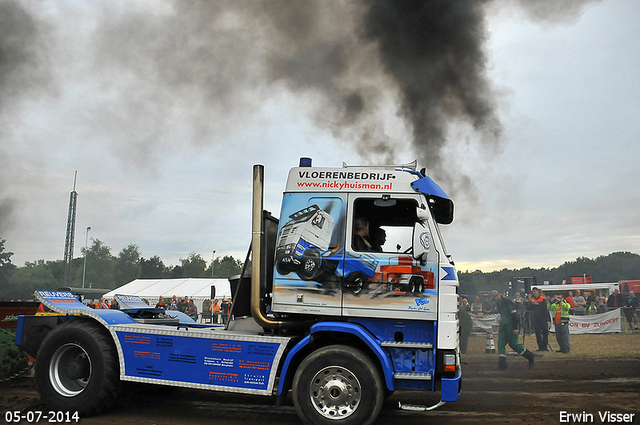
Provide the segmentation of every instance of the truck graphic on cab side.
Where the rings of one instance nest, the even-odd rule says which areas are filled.
[[[337,275],[346,277],[346,285],[354,291],[359,291],[368,278],[373,277],[379,261],[371,255],[349,253],[349,261],[343,261],[344,249],[340,247],[329,249],[335,221],[331,215],[314,204],[300,210],[289,216],[290,220],[281,228],[276,249],[276,267],[279,274],[284,275],[294,271],[305,281],[323,281],[322,275],[329,274],[333,278]]]
[[[322,254],[328,250],[334,225],[334,218],[315,204],[300,210],[289,216],[290,220],[282,227],[278,239],[279,243],[276,249],[276,265],[278,273],[285,275],[294,271],[304,280],[314,280],[320,275],[322,266]]]
[[[435,289],[435,284],[433,272],[423,270],[414,264],[414,260],[409,256],[401,256],[396,259],[397,264],[384,265],[380,267],[380,271],[376,273],[373,279],[374,282],[387,283],[389,292],[403,293],[407,294],[416,293],[422,293],[427,289]]]

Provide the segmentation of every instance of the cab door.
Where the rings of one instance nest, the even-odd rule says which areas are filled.
[[[347,247],[344,261],[343,302],[342,314],[346,316],[403,318],[408,319],[435,319],[437,315],[437,297],[438,253],[430,239],[432,235],[428,225],[418,214],[425,201],[419,194],[376,195],[370,194],[352,194],[349,198],[346,239]],[[414,259],[414,233],[417,228],[422,230],[422,258]]]
[[[330,315],[337,315],[341,313],[344,258],[346,195],[297,193],[285,193],[283,200],[279,224],[274,263],[274,278],[272,312]]]

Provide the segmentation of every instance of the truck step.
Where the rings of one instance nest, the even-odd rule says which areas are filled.
[[[410,349],[433,349],[433,343],[419,342],[407,342],[385,341],[380,342],[381,347],[395,348]]]
[[[394,373],[394,379],[411,380],[417,380],[430,381],[432,378],[432,374],[430,373],[403,372],[398,372]]]
[[[399,402],[399,408],[403,410],[414,411],[430,411],[435,409],[447,403],[443,401],[439,401],[438,403],[432,406],[415,405],[409,404],[405,404],[401,402]]]

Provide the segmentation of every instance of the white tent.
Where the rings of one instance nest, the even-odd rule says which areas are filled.
[[[619,283],[615,282],[610,283],[599,283],[577,284],[553,285],[538,285],[537,287],[547,295],[554,295],[557,293],[567,293],[571,291],[575,292],[577,290],[593,292],[599,296],[608,296],[613,293],[616,288],[619,288]]]
[[[185,295],[194,300],[194,304],[198,307],[198,312],[201,313],[204,300],[210,299],[211,295],[211,287],[215,285],[215,297],[220,300],[231,297],[230,285],[228,279],[200,278],[182,278],[178,279],[137,279],[130,282],[105,294],[105,299],[112,299],[116,294],[129,295],[136,295],[148,301],[151,306],[155,306],[160,296],[163,296],[168,302],[174,295],[184,298]]]

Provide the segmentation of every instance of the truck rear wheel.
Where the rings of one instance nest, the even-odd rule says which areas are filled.
[[[411,292],[416,293],[423,293],[425,288],[424,278],[421,276],[412,276],[410,280],[410,284]]]
[[[297,369],[293,382],[293,400],[297,413],[304,422],[311,425],[367,425],[373,423],[380,411],[384,398],[384,385],[377,368],[365,353],[352,347],[341,345],[334,345],[319,349],[308,356]]]
[[[367,275],[362,272],[354,272],[350,274],[345,278],[346,285],[346,289],[350,290],[354,295],[360,295],[361,292],[368,287],[368,279]]]
[[[314,248],[310,248],[305,251],[302,255],[299,276],[304,280],[316,280],[321,273],[322,259],[319,251]]]
[[[120,388],[118,358],[110,336],[101,326],[87,320],[73,320],[56,326],[44,339],[37,354],[35,379],[37,388],[43,402],[51,410],[75,412],[84,417],[98,414],[110,408],[118,397]]]

